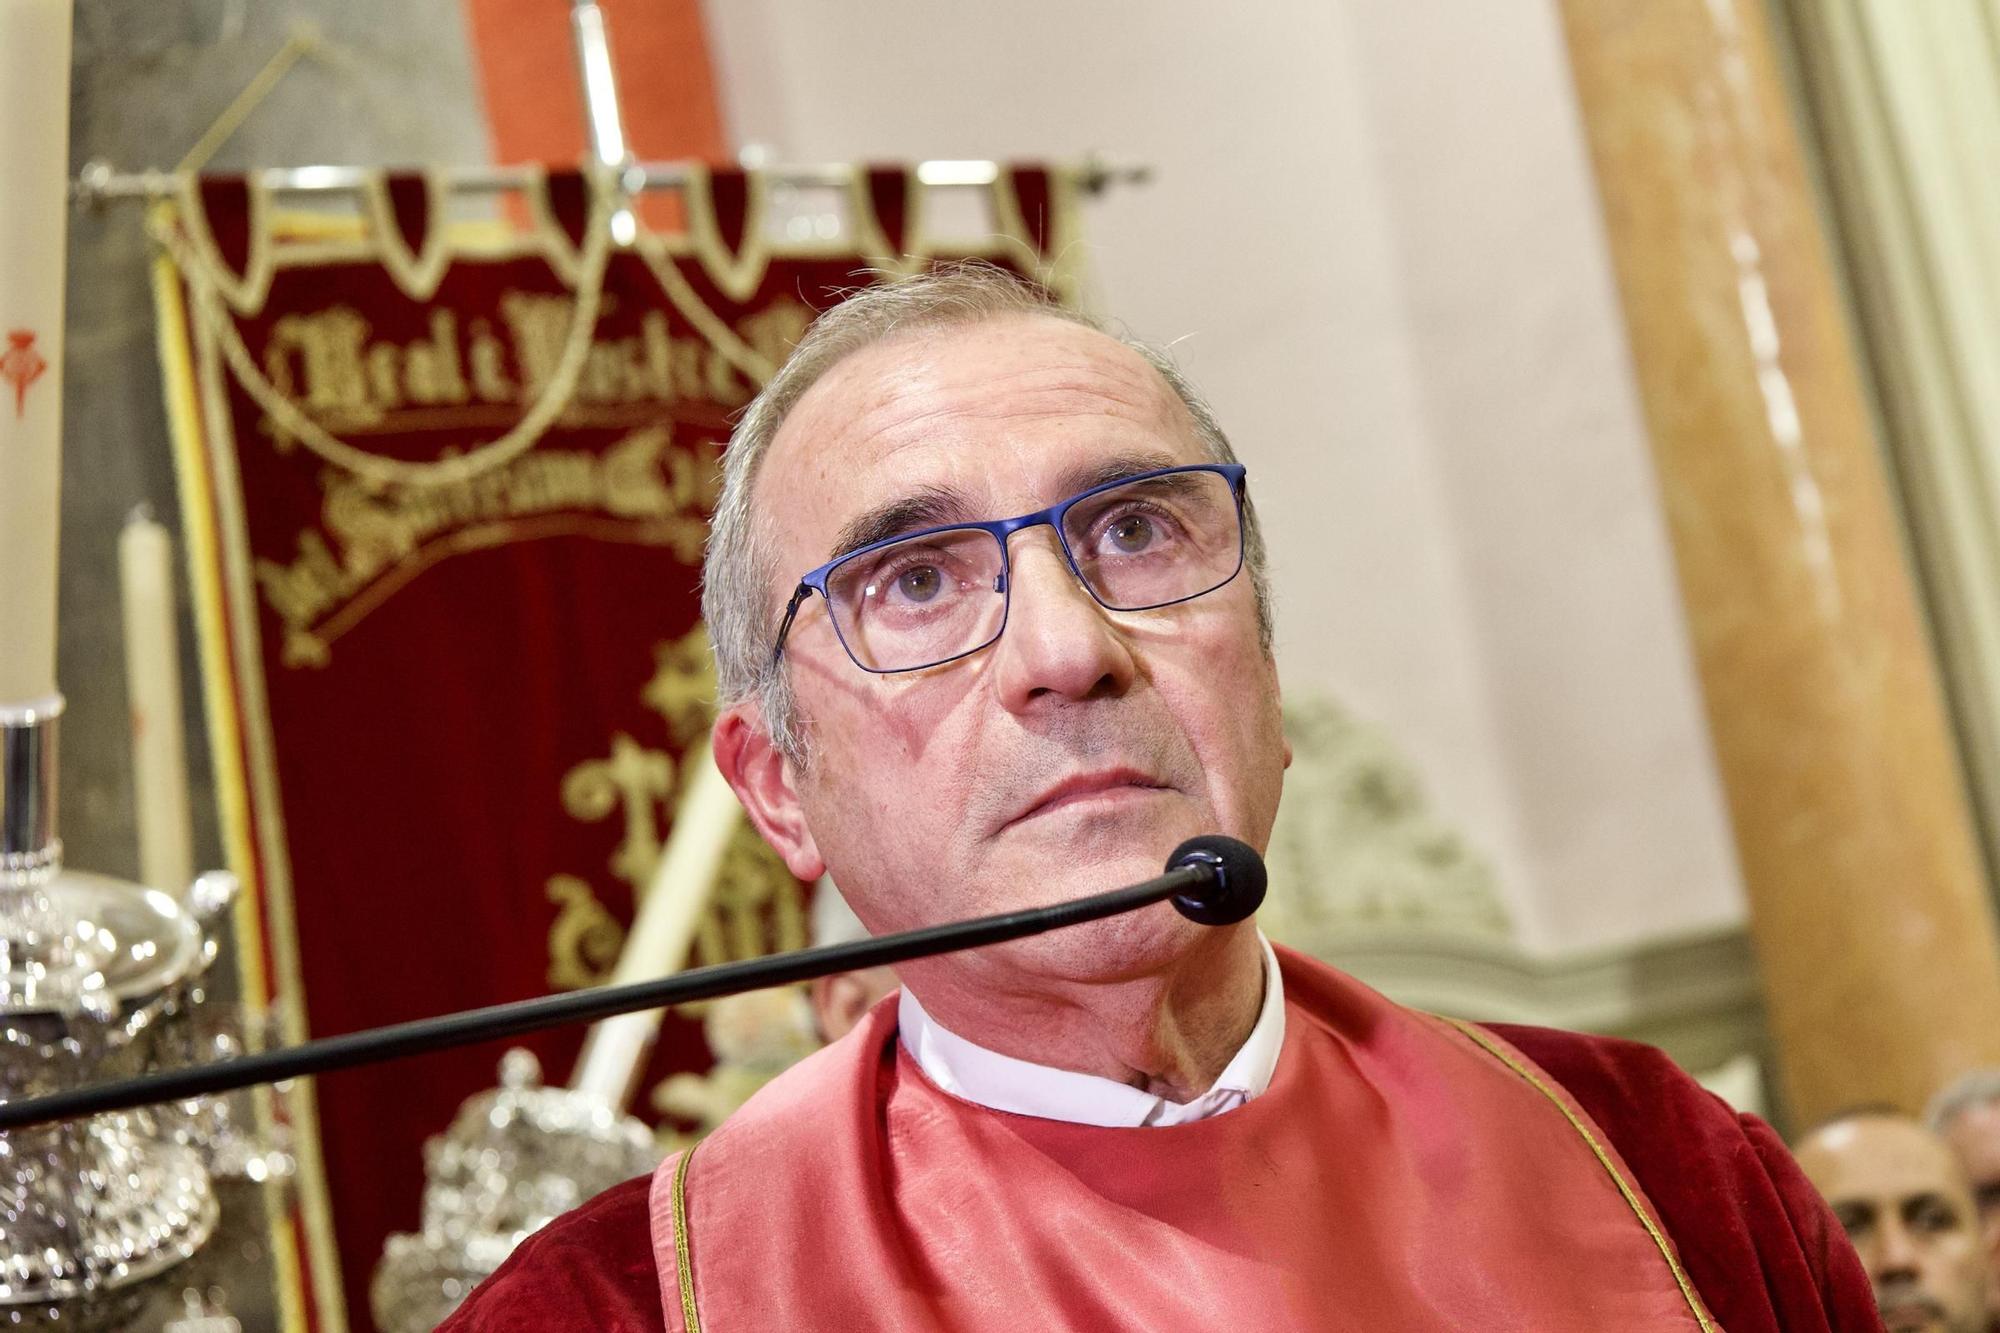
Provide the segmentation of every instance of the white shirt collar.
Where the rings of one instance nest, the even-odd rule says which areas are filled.
[[[1186,1124],[1226,1112],[1265,1092],[1271,1082],[1283,1042],[1285,1017],[1281,979],[1275,953],[1259,932],[1266,967],[1263,1003],[1251,1033],[1208,1091],[1188,1103],[1176,1103],[1107,1078],[1044,1066],[991,1051],[952,1033],[931,1018],[907,986],[901,991],[898,1015],[900,1040],[927,1077],[945,1092],[987,1108],[1016,1114],[1102,1127],[1148,1127]]]

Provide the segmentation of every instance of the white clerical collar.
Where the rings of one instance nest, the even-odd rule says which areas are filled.
[[[1266,967],[1263,1002],[1253,1030],[1209,1090],[1190,1102],[1178,1103],[1107,1078],[1035,1064],[986,1049],[947,1030],[931,1018],[907,986],[901,992],[898,1012],[900,1039],[926,1076],[943,1091],[992,1110],[1101,1127],[1156,1127],[1190,1123],[1232,1110],[1264,1092],[1273,1078],[1283,1040],[1285,1019],[1281,978],[1275,954],[1259,932]]]

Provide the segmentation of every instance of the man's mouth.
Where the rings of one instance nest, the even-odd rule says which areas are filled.
[[[1007,823],[1009,827],[1087,803],[1102,803],[1142,797],[1149,793],[1166,789],[1166,784],[1136,769],[1114,768],[1073,775],[1044,790]]]
[[[1924,1298],[1912,1298],[1881,1305],[1879,1311],[1885,1327],[1891,1333],[1918,1333],[1922,1330],[1943,1326],[1944,1312],[1936,1303]]]

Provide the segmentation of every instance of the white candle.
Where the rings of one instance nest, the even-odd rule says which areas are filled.
[[[119,561],[132,744],[135,807],[142,883],[183,898],[193,880],[191,830],[182,721],[172,541],[166,529],[143,507],[129,519],[119,538]]]
[[[667,842],[608,984],[621,985],[665,976],[681,970],[709,902],[729,844],[743,816],[742,807],[713,762],[709,745],[706,740],[691,748],[681,761],[693,769]],[[622,1111],[630,1098],[662,1018],[660,1009],[614,1016],[597,1022],[587,1034],[570,1084],[571,1088],[596,1095]]]
[[[71,25],[71,0],[0,0],[0,708],[55,695],[57,554]]]

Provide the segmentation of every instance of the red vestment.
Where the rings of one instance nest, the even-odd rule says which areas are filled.
[[[1737,1117],[1646,1047],[1528,1029],[1459,1029],[1397,1007],[1331,968],[1284,953],[1287,1038],[1271,1088],[1241,1109],[1181,1127],[1110,1130],[1011,1115],[960,1102],[930,1085],[896,1040],[894,1004],[879,1006],[857,1032],[774,1083],[685,1159],[670,1161],[652,1182],[624,1185],[531,1238],[446,1328],[690,1329],[689,1302],[702,1329],[1013,1328],[1694,1329],[1704,1317],[1731,1333],[1878,1329],[1864,1275],[1831,1219],[1762,1122]]]

